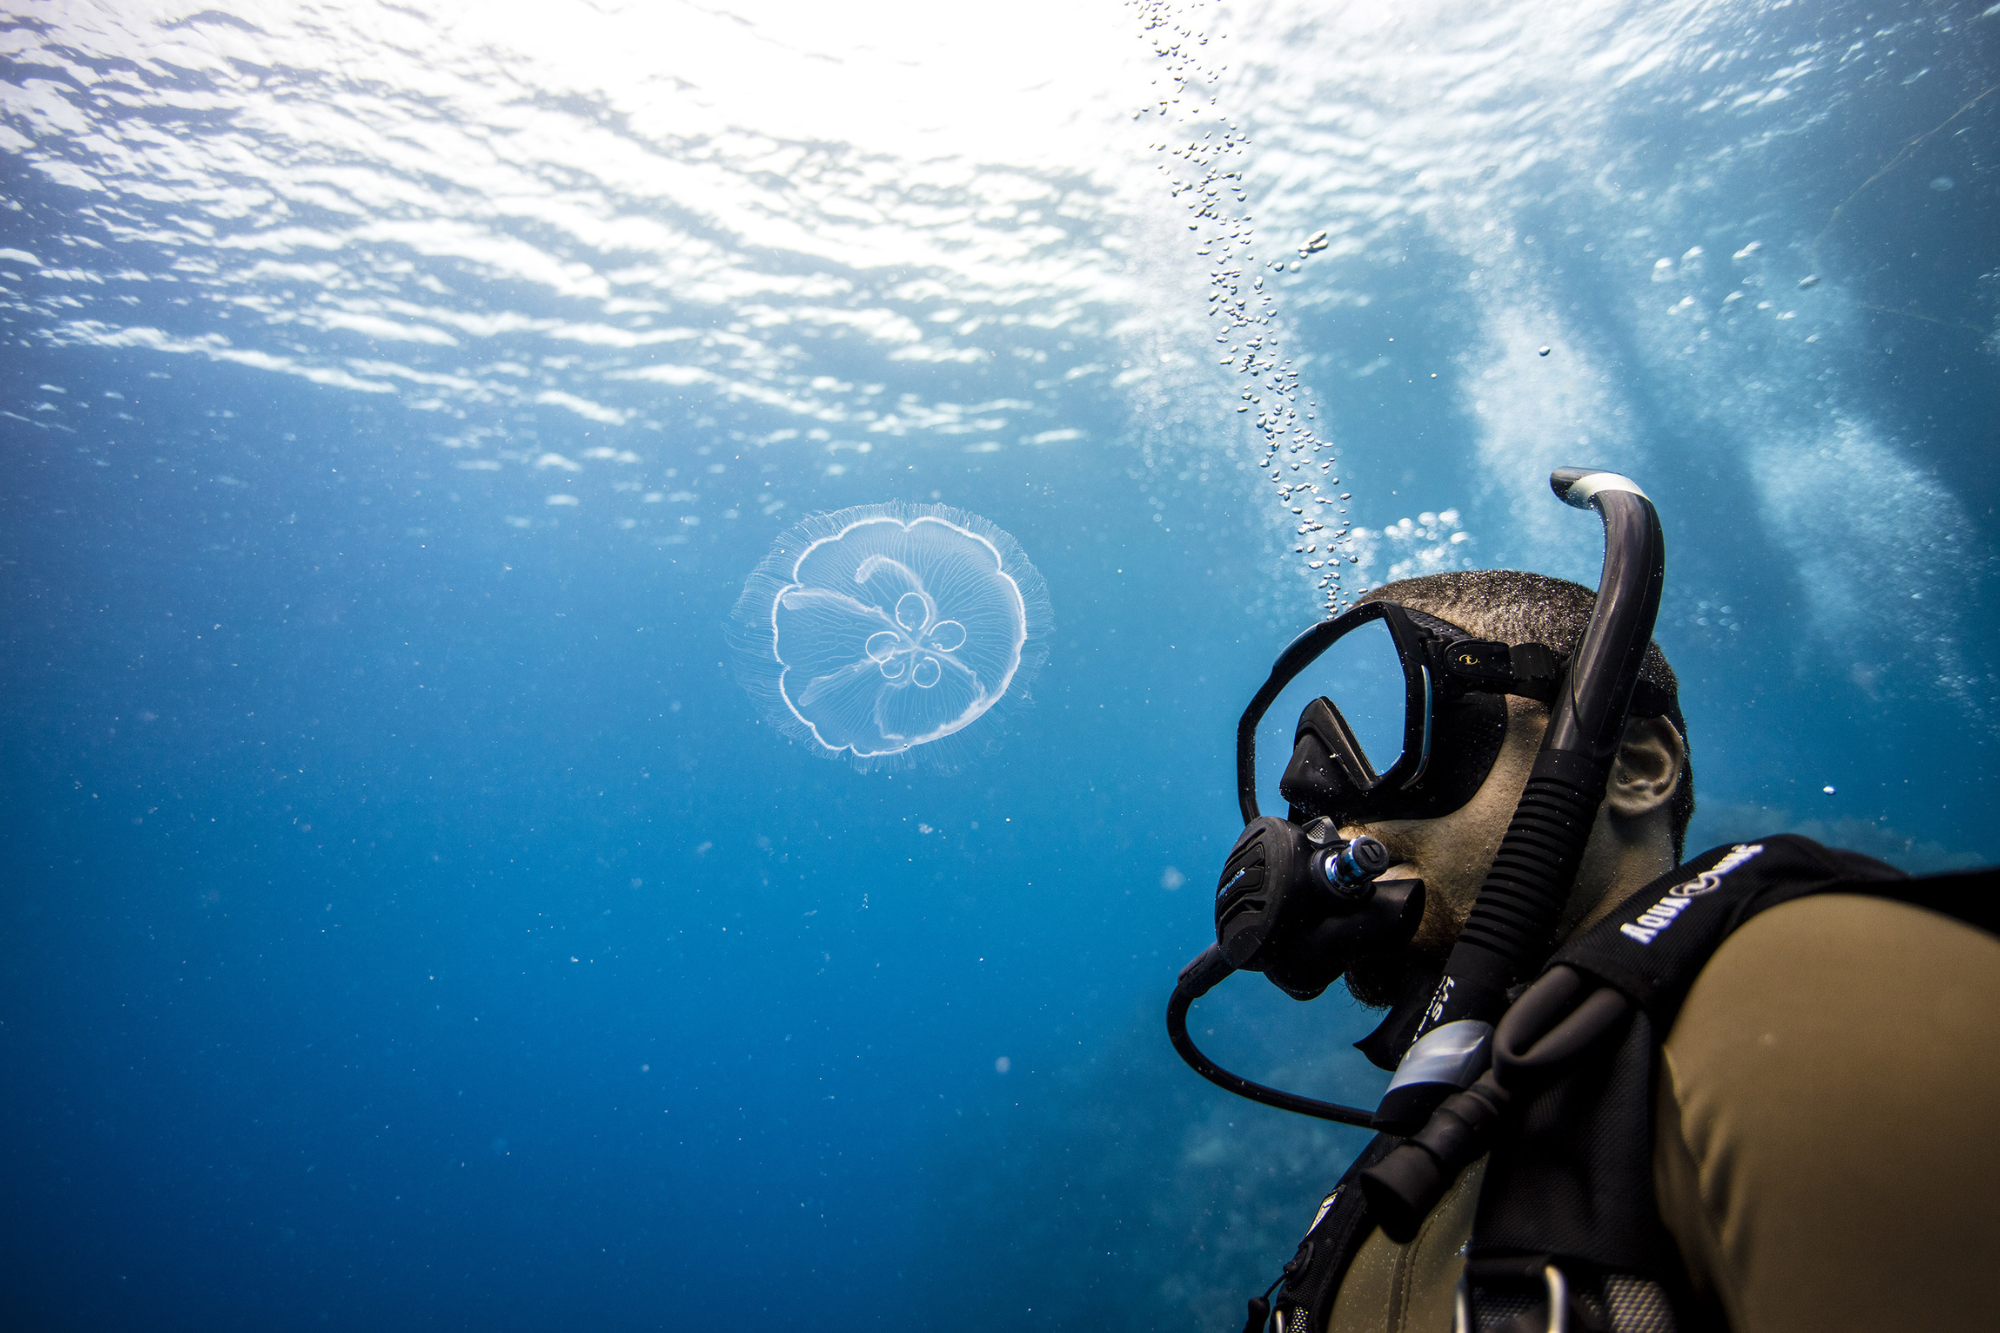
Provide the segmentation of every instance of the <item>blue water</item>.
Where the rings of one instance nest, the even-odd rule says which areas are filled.
[[[386,6],[164,3],[25,7],[7,25],[0,99],[0,627],[0,1323],[30,1330],[685,1328],[779,1318],[832,1328],[1223,1328],[1270,1278],[1361,1137],[1225,1098],[1177,1064],[1158,1020],[1174,972],[1208,935],[1206,886],[1237,828],[1228,758],[1235,717],[1279,646],[1319,613],[1319,582],[1217,343],[1211,239],[1156,163],[1226,124],[1249,135],[1228,209],[1273,300],[1255,334],[1293,363],[1340,462],[1346,592],[1416,569],[1508,564],[1594,579],[1597,525],[1546,494],[1549,467],[1584,462],[1631,471],[1660,503],[1670,547],[1659,639],[1681,672],[1701,801],[1693,844],[1790,827],[1923,870],[1997,859],[1992,582],[2000,481],[2000,93],[2000,13],[1960,4],[1413,5],[1377,10],[1015,7],[1003,21],[931,8]],[[1056,628],[1030,698],[989,716],[955,766],[859,774],[769,729],[726,664],[729,609],[777,535],[806,514],[892,501],[957,505],[1011,533],[1048,582]],[[1372,1098],[1383,1078],[1345,1048],[1371,1019],[1337,995],[1301,1007],[1249,977],[1196,1011],[1225,1063],[1323,1097]],[[1177,100],[1163,80],[1196,50],[1213,77]]]

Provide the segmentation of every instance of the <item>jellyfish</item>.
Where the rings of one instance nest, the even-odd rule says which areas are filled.
[[[913,760],[915,750],[956,736],[1013,693],[1017,700],[1042,662],[1052,618],[1045,583],[1011,536],[981,517],[941,505],[886,503],[809,516],[782,535],[751,576],[733,611],[731,633],[738,675],[773,725],[830,758],[846,757],[865,769]]]

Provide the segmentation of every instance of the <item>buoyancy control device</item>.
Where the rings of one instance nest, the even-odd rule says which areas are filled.
[[[1656,1053],[1697,975],[1730,934],[1764,910],[1807,896],[1831,893],[1867,894],[1926,908],[2000,934],[2000,870],[1989,869],[1913,878],[1872,859],[1789,834],[1713,848],[1638,891],[1605,920],[1560,947],[1495,1025],[1492,1063],[1471,1086],[1447,1098],[1413,1137],[1378,1134],[1322,1203],[1307,1235],[1273,1288],[1251,1302],[1245,1333],[1315,1333],[1325,1327],[1352,1259],[1377,1226],[1394,1242],[1409,1242],[1467,1166],[1487,1156],[1454,1323],[1455,1333],[1683,1333],[1727,1327],[1714,1297],[1693,1291],[1659,1215],[1652,1162]]]

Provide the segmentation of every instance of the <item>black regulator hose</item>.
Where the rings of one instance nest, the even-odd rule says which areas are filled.
[[[1605,525],[1606,548],[1599,590],[1590,622],[1553,705],[1542,745],[1503,841],[1447,962],[1443,977],[1373,1121],[1374,1127],[1401,1136],[1418,1131],[1443,1099],[1479,1076],[1489,1060],[1492,1026],[1506,1007],[1507,991],[1537,971],[1555,944],[1554,930],[1575,880],[1618,749],[1658,610],[1664,576],[1664,538],[1655,507],[1634,482],[1618,474],[1595,469],[1561,468],[1550,477],[1555,494],[1574,507],[1596,509]]]
[[[1375,1114],[1365,1109],[1321,1101],[1258,1084],[1219,1067],[1195,1046],[1187,1030],[1186,1019],[1191,1003],[1236,970],[1222,954],[1220,947],[1212,944],[1184,968],[1167,1007],[1166,1022],[1172,1044],[1186,1063],[1204,1078],[1230,1093],[1283,1110],[1348,1125],[1370,1127]]]

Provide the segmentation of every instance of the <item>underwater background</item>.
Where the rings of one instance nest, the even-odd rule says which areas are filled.
[[[820,1327],[1235,1328],[1365,1136],[1230,1099],[1179,1065],[1159,1019],[1177,968],[1212,937],[1208,887],[1238,827],[1231,766],[1234,720],[1282,644],[1324,611],[1321,570],[1272,484],[1224,309],[1256,292],[1238,338],[1289,360],[1341,479],[1343,593],[1430,568],[1513,565],[1595,582],[1601,529],[1548,494],[1553,465],[1626,470],[1660,505],[1669,546],[1659,640],[1680,672],[1701,802],[1689,848],[1790,828],[1922,871],[1998,860],[1993,572],[2000,439],[2000,6],[1932,2],[915,5],[12,0],[0,47],[0,1324],[34,1330]],[[768,727],[731,666],[729,611],[772,543],[807,514],[892,502],[956,506],[1009,533],[1045,579],[1054,621],[1040,675],[967,727],[950,761],[862,773]],[[1338,991],[1301,1006],[1250,976],[1202,1001],[1196,1035],[1231,1068],[1318,1096],[1370,1101],[1386,1079],[1347,1047],[1373,1020]]]

